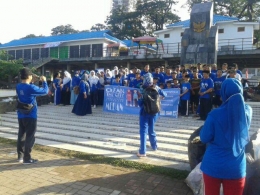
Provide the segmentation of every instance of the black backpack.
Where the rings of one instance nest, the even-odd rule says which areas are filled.
[[[143,93],[143,100],[144,110],[147,114],[154,115],[160,112],[161,103],[160,100],[160,96],[157,90],[153,87],[149,87],[145,89]]]

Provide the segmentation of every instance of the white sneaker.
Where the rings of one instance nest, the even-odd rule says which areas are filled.
[[[93,108],[96,108],[96,105],[94,105]]]

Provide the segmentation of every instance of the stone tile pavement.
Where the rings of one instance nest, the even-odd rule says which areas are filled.
[[[7,195],[11,194],[16,195],[51,195],[56,194],[79,195],[129,195],[127,194],[144,195],[148,194],[155,195],[192,195],[192,193],[183,181],[174,179],[164,176],[137,170],[111,166],[103,164],[99,164],[84,160],[73,158],[65,157],[53,154],[33,150],[33,157],[39,159],[39,163],[34,165],[24,165],[16,161],[17,157],[14,146],[0,143],[0,195]]]

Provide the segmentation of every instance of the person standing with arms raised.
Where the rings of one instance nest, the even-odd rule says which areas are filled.
[[[48,86],[46,81],[46,77],[42,76],[40,77],[40,81],[42,81],[42,88],[39,87],[32,84],[30,84],[33,78],[31,70],[27,68],[20,69],[21,83],[17,84],[16,90],[18,98],[18,106],[20,105],[17,112],[18,118],[19,129],[18,134],[17,145],[18,161],[24,164],[33,164],[38,162],[38,160],[31,158],[31,154],[32,148],[35,142],[35,136],[37,125],[37,106],[36,97],[38,96],[47,95],[48,91]],[[31,109],[27,110],[21,109],[23,105],[27,106],[28,105],[33,105]]]

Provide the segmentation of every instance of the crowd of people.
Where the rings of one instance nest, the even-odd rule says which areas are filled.
[[[222,103],[220,96],[221,85],[226,78],[235,78],[241,82],[242,82],[244,88],[248,87],[246,80],[242,79],[242,72],[238,68],[237,64],[228,65],[227,63],[222,64],[222,68],[217,68],[217,65],[198,64],[186,67],[183,65],[178,65],[174,67],[169,66],[165,68],[164,66],[159,66],[152,70],[150,68],[149,64],[145,65],[143,70],[141,70],[136,67],[130,70],[123,68],[119,69],[116,65],[113,70],[107,69],[103,71],[76,71],[74,76],[72,78],[69,72],[65,71],[63,80],[60,77],[60,73],[55,73],[52,86],[54,90],[54,104],[56,105],[83,104],[80,100],[76,102],[78,95],[82,96],[83,93],[87,93],[84,99],[89,103],[86,105],[91,105],[88,113],[92,113],[91,109],[103,104],[104,96],[104,85],[110,85],[125,86],[135,88],[141,88],[143,83],[143,76],[148,73],[151,73],[153,77],[153,84],[163,89],[176,88],[180,88],[179,114],[182,116],[187,116],[193,114],[203,120],[205,120],[212,107],[219,107]],[[77,105],[73,107],[73,112],[78,115],[85,115],[86,113],[82,111],[78,113],[75,108]],[[79,89],[79,94],[75,93],[75,88]],[[247,98],[246,93],[244,93],[245,101]],[[84,87],[82,83],[85,83]]]
[[[246,166],[245,147],[249,140],[249,132],[252,116],[252,111],[251,107],[245,104],[243,94],[243,86],[241,80],[241,72],[237,70],[236,64],[233,64],[229,69],[227,64],[223,64],[221,69],[217,70],[215,66],[203,65],[202,71],[199,64],[188,69],[182,66],[178,66],[174,68],[168,67],[164,74],[163,67],[157,67],[153,73],[150,73],[150,68],[147,64],[142,72],[136,68],[127,74],[125,70],[118,70],[116,66],[113,71],[108,70],[96,74],[95,71],[77,71],[73,78],[66,70],[64,73],[64,78],[60,79],[60,74],[56,73],[52,86],[55,92],[55,105],[64,104],[62,105],[74,104],[72,112],[78,115],[92,114],[92,110],[91,103],[95,109],[105,85],[122,85],[139,88],[142,87],[143,93],[138,93],[138,103],[140,107],[139,121],[140,146],[139,150],[137,154],[139,158],[146,157],[146,140],[148,135],[152,150],[156,151],[158,148],[156,134],[154,130],[154,126],[157,120],[160,110],[158,102],[166,96],[164,88],[180,88],[180,106],[182,115],[187,116],[188,112],[190,97],[195,98],[192,103],[198,103],[200,108],[200,119],[206,120],[200,134],[200,138],[203,143],[207,144],[207,149],[202,161],[201,168],[203,173],[204,187],[205,194],[217,195],[220,191],[220,185],[223,185],[224,194],[231,195],[233,194],[242,195],[245,186]],[[37,125],[37,104],[36,97],[47,94],[49,89],[45,77],[41,75],[42,88],[32,84],[33,74],[29,68],[24,68],[20,70],[21,81],[16,88],[18,100],[17,109],[19,131],[18,129],[17,147],[18,161],[24,164],[34,164],[39,161],[31,157],[32,148],[35,142],[35,136]],[[212,93],[215,93],[214,103],[217,108],[210,112],[212,103]]]

